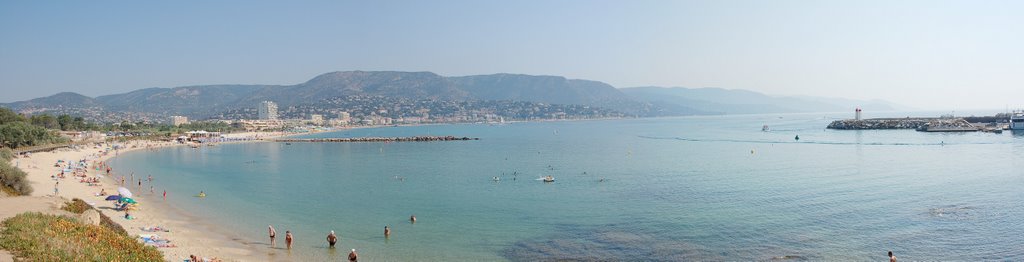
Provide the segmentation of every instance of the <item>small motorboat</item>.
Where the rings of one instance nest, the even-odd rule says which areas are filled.
[[[553,182],[555,181],[553,177],[551,176],[547,176],[543,178],[543,182]]]

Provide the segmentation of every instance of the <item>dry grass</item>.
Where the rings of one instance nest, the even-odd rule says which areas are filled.
[[[3,229],[0,233],[0,247],[10,251],[17,257],[32,261],[163,261],[162,255],[155,247],[148,247],[126,235],[120,234],[105,227],[82,224],[74,219],[62,216],[48,215],[37,213],[24,213],[3,221]]]
[[[95,209],[84,201],[75,197],[71,202],[66,202],[62,209],[73,213],[80,214],[90,209]],[[106,227],[116,232],[127,236],[128,234],[126,230],[123,227],[116,223],[109,217],[101,212],[99,212],[101,218],[100,223],[101,226]]]

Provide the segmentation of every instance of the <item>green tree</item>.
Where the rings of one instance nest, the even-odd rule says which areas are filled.
[[[33,115],[30,119],[32,124],[38,126],[48,129],[60,129],[61,127],[57,119],[52,116],[48,114],[43,114],[41,115]]]
[[[65,131],[69,130],[73,130],[73,123],[74,119],[70,116],[65,114],[63,114],[57,117],[57,121],[59,125],[60,130]]]
[[[23,122],[27,120],[24,117],[17,113],[9,109],[0,107],[0,124],[3,124],[13,122]]]
[[[14,122],[10,123],[0,124],[0,142],[2,142],[5,147],[14,148],[25,146],[31,146],[40,145],[65,141],[66,140],[56,135],[50,131],[42,127],[29,124],[25,122]]]
[[[77,130],[81,131],[86,130],[87,126],[83,117],[76,117],[72,120],[72,124],[73,130]]]
[[[118,126],[118,128],[119,130],[127,132],[133,129],[134,129],[134,125],[129,122],[125,120],[126,121],[122,121]]]

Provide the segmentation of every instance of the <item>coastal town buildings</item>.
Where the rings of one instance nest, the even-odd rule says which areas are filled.
[[[315,125],[322,125],[324,124],[324,120],[323,115],[317,114],[311,114],[310,117],[309,123]]]
[[[189,121],[187,117],[183,116],[171,116],[171,124],[175,126],[179,126],[184,124],[188,124]]]
[[[339,112],[338,115],[338,120],[340,120],[342,122],[347,123],[351,121],[351,117],[350,113],[346,112]]]
[[[258,110],[258,116],[259,120],[278,120],[278,109],[277,104],[271,101],[264,101],[259,104]]]
[[[234,126],[241,128],[247,131],[255,131],[268,130],[280,128],[284,126],[283,122],[279,120],[239,120],[233,123]]]

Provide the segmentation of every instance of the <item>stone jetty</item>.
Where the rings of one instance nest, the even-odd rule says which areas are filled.
[[[962,118],[958,118],[954,119],[942,119],[934,121],[931,121],[916,129],[917,131],[930,132],[970,132],[979,131],[980,129],[976,126],[970,123],[966,120]]]
[[[895,129],[914,129],[919,131],[934,132],[954,132],[977,131],[978,129],[962,118],[911,118],[879,118],[858,120],[854,119],[838,120],[834,121],[827,126],[828,129],[851,130]]]
[[[827,126],[828,129],[853,130],[889,129],[916,129],[934,120],[938,120],[938,118],[877,118],[873,119],[868,119],[858,120],[854,119],[838,120],[834,121]]]
[[[420,142],[443,141],[458,141],[479,140],[479,138],[460,137],[450,136],[414,136],[412,137],[363,137],[341,138],[311,138],[307,139],[291,138],[274,139],[275,142]]]

